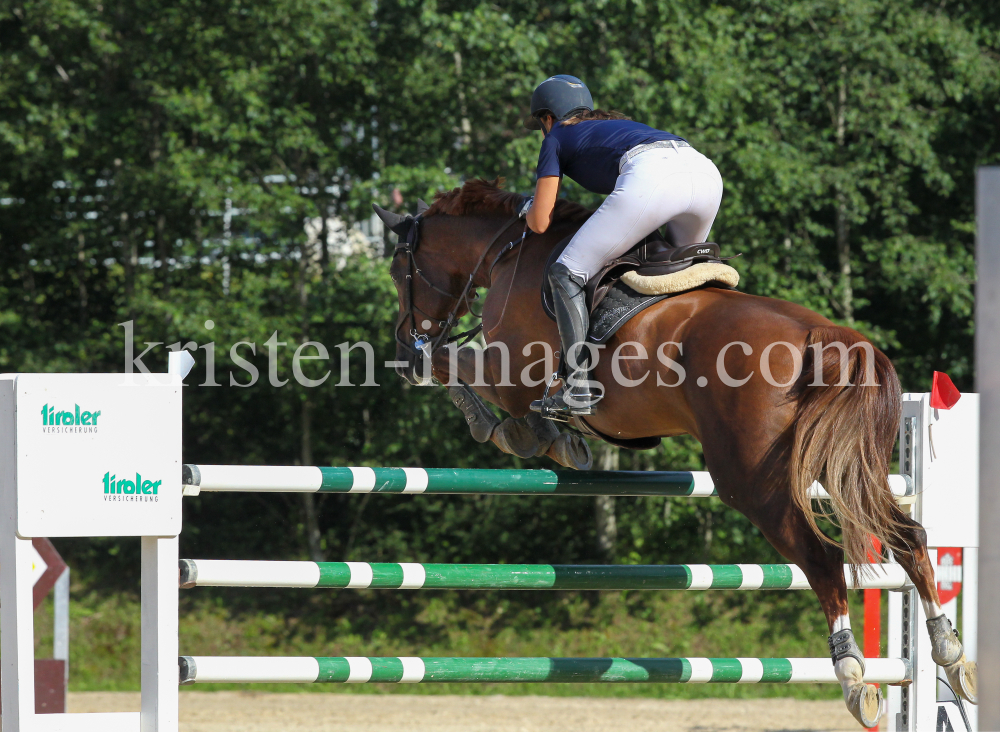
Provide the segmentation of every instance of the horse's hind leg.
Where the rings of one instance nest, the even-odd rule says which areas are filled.
[[[881,688],[863,682],[864,658],[851,629],[846,581],[843,568],[844,556],[840,548],[822,540],[813,533],[800,509],[794,505],[787,492],[764,490],[760,493],[752,493],[733,503],[761,530],[765,537],[779,553],[799,566],[806,576],[822,607],[831,633],[828,642],[835,671],[842,688],[846,705],[857,721],[866,727],[875,727],[881,714]],[[768,496],[757,502],[762,494]]]
[[[977,664],[967,659],[957,634],[940,606],[934,574],[927,548],[926,533],[921,526],[897,509],[897,519],[905,528],[902,537],[909,550],[894,552],[894,556],[913,582],[921,599],[932,644],[932,657],[935,663],[944,668],[950,684],[956,695],[972,703],[977,703]]]

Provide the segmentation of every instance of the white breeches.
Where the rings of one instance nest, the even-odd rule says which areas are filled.
[[[676,245],[685,245],[706,241],[720,205],[723,188],[721,175],[710,159],[690,147],[648,149],[630,160],[621,171],[614,190],[595,213],[585,222],[558,259],[575,274],[588,280],[598,272],[604,263],[625,253],[650,233],[666,223]]]

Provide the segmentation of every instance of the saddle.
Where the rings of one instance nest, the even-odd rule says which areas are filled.
[[[738,281],[738,274],[723,262],[734,257],[720,258],[718,245],[710,242],[681,246],[665,239],[657,229],[625,254],[605,264],[595,277],[591,278],[585,288],[590,318],[588,341],[597,344],[604,344],[630,319],[650,306],[676,294],[710,286],[732,289]],[[593,427],[582,417],[573,417],[570,424],[581,432],[620,447],[636,450],[651,450],[661,443],[658,437],[627,439],[604,434]],[[547,272],[571,240],[569,235],[556,246],[546,262],[542,283],[542,306],[547,315],[555,321]],[[697,276],[675,278],[671,276],[688,270],[693,273],[697,267],[703,269]],[[624,281],[623,277],[637,286],[652,285],[642,288],[654,294],[640,293]]]
[[[650,306],[675,294],[704,286],[731,287],[736,283],[731,279],[709,275],[693,280],[693,285],[666,289],[654,287],[653,294],[642,294],[625,282],[622,277],[638,287],[640,282],[649,282],[648,278],[659,278],[655,282],[663,282],[663,275],[672,275],[697,265],[721,265],[724,270],[732,271],[723,261],[732,257],[721,258],[718,244],[710,242],[680,246],[664,239],[660,231],[656,230],[623,255],[605,264],[595,277],[590,278],[585,288],[590,320],[590,327],[587,340],[601,345],[611,338],[618,329],[636,315]],[[555,320],[547,271],[570,242],[572,236],[568,236],[554,248],[546,263],[542,281],[542,306],[547,315]]]

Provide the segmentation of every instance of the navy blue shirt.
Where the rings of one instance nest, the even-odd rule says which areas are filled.
[[[679,137],[631,120],[588,120],[572,125],[557,124],[545,137],[541,149],[536,173],[538,177],[567,175],[585,188],[596,193],[609,194],[613,191],[619,172],[619,162],[624,153],[636,146],[658,141],[683,140]]]

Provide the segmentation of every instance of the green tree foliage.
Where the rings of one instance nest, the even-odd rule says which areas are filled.
[[[520,128],[532,86],[551,73],[573,73],[589,81],[598,103],[681,135],[717,162],[727,186],[714,237],[739,259],[745,290],[796,301],[866,332],[893,357],[907,389],[926,389],[932,368],[949,371],[963,388],[971,387],[973,170],[1000,157],[1000,18],[995,3],[909,0],[605,0],[599,3],[294,0],[178,0],[14,0],[0,8],[0,367],[7,371],[117,371],[125,367],[124,323],[132,321],[136,355],[150,342],[195,348],[199,361],[186,394],[185,455],[191,462],[509,467],[520,463],[472,440],[441,390],[408,388],[380,364],[393,356],[396,297],[384,260],[368,255],[352,224],[368,226],[372,200],[402,211],[468,177],[504,175],[513,189],[529,191],[541,138]],[[592,502],[581,499],[328,497],[233,497],[196,498],[187,502],[183,552],[208,557],[464,561],[596,561]],[[619,562],[776,560],[752,526],[717,503],[618,499]],[[622,458],[622,468],[698,468],[700,456],[692,440],[671,440],[657,452]],[[72,545],[78,561],[99,554],[109,577],[135,579],[135,554],[121,544]],[[331,359],[303,367],[310,379],[332,370],[323,385],[306,389],[291,379],[294,353],[318,355],[310,341],[325,343]],[[356,348],[344,373],[336,344],[372,343],[378,387],[336,385],[364,381],[364,354]],[[266,341],[277,345],[279,388],[269,382]],[[253,387],[230,350],[242,340],[238,353],[260,371]],[[595,206],[600,200],[567,181],[563,194]],[[144,357],[151,369],[165,368],[164,345]],[[215,371],[205,371],[209,342],[215,342]]]

